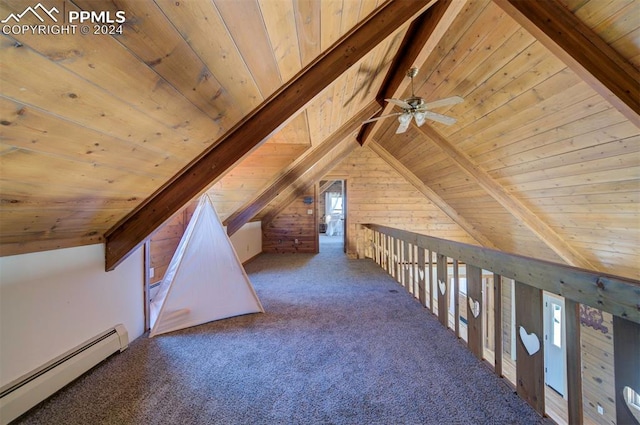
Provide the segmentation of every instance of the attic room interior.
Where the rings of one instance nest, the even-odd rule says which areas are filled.
[[[125,358],[159,358],[158,369],[171,371],[164,349],[193,359],[186,344],[208,340],[204,357],[212,357],[211,382],[202,383],[193,364],[163,379],[181,388],[226,388],[233,364],[239,370],[232,378],[249,386],[211,392],[244,404],[257,398],[258,369],[275,383],[267,401],[277,413],[258,408],[229,413],[220,423],[390,423],[491,422],[581,424],[639,424],[640,420],[640,0],[624,0],[108,0],[1,0],[0,126],[0,423],[53,423],[155,423],[141,412],[150,406],[162,410],[163,398],[148,399],[151,365],[124,373]],[[251,313],[149,338],[151,303],[159,285],[168,285],[191,233],[212,249],[190,250],[206,269],[208,256],[226,253],[226,265],[208,277],[214,284],[238,262],[236,273],[258,299]],[[472,412],[464,395],[449,395],[447,417],[408,402],[416,394],[448,394],[429,386],[429,377],[418,373],[409,380],[406,369],[429,370],[426,351],[410,358],[416,347],[452,353],[479,382],[465,384],[485,401],[504,393],[503,406]],[[309,329],[299,344],[316,342],[298,365],[327,396],[307,396],[292,407],[294,380],[275,366],[292,366],[303,351],[281,322],[294,323],[295,312]],[[212,412],[223,411],[224,400],[199,401],[161,387],[165,397],[182,397],[176,415],[189,411],[189,423],[210,423]],[[57,402],[84,392],[90,383],[93,397],[78,408],[99,405],[103,410],[74,422]],[[213,206],[212,226],[225,226],[213,242],[192,219],[202,215],[200,204]],[[92,384],[103,372],[137,379],[131,389]],[[318,354],[328,336],[344,338],[334,343],[329,362]],[[358,364],[385,356],[384,369],[360,371]],[[344,406],[330,394],[344,394],[367,403]],[[345,381],[360,382],[359,389],[336,392]],[[135,394],[125,407],[108,403]],[[72,384],[43,404],[44,398],[73,380]],[[370,332],[378,341],[370,347],[362,338]],[[443,379],[453,392],[464,383]],[[396,329],[398,315],[412,318]],[[286,344],[291,357],[276,357]],[[350,370],[334,372],[342,359]],[[107,354],[87,354],[104,345]],[[321,246],[330,237],[340,245]],[[387,337],[375,333],[394,326]],[[221,354],[226,342],[234,354]]]

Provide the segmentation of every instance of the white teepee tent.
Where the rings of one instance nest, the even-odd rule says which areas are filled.
[[[166,272],[158,291],[151,303],[150,310],[150,337],[160,334],[212,321],[240,315],[264,311],[260,302],[245,272],[208,196],[204,195],[200,200]]]

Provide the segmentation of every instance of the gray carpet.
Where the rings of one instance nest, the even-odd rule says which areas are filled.
[[[245,267],[267,312],[237,317],[150,339],[145,336],[133,342],[128,350],[111,358],[20,419],[18,423],[33,424],[536,424],[545,422],[471,354],[460,342],[373,262],[366,260],[349,260],[343,255],[341,243],[324,242],[319,255],[263,254]]]

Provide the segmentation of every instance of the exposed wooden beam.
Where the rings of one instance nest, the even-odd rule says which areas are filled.
[[[453,21],[465,5],[467,1],[457,0],[439,0],[436,4],[427,10],[411,24],[389,69],[378,93],[376,99],[384,109],[375,116],[392,113],[393,105],[386,103],[384,99],[401,97],[411,81],[406,76],[408,70],[413,67],[420,67],[434,50]],[[381,120],[363,125],[357,138],[359,143],[364,146],[381,127]]]
[[[353,132],[357,130],[363,120],[380,110],[380,106],[375,102],[371,102],[319,145],[298,163],[294,165],[284,174],[271,184],[253,199],[231,215],[224,223],[227,227],[227,232],[229,236],[233,234],[254,217],[276,197],[279,193],[297,180],[324,157],[328,153]]]
[[[554,230],[505,189],[502,185],[493,179],[489,174],[474,163],[467,155],[460,151],[429,125],[425,124],[417,129],[431,140],[457,164],[461,169],[484,189],[494,199],[529,229],[544,243],[570,265],[593,270],[598,270],[572,247],[565,242]]]
[[[299,185],[281,199],[276,206],[267,212],[262,219],[262,225],[264,226],[269,224],[277,217],[279,213],[296,199],[301,196],[313,185],[321,178],[332,169],[354,150],[359,146],[355,139],[345,139],[331,150],[336,153],[333,159],[317,168],[313,168],[309,169],[302,180],[303,183]]]
[[[544,341],[540,342],[540,349],[533,353],[529,353],[524,345],[523,338],[519,336],[516,340],[516,393],[526,401],[541,415],[545,415],[544,354]],[[523,331],[519,330],[523,327],[527,334],[535,334],[539,340],[543,334],[543,295],[540,289],[516,281],[514,294],[515,304],[515,323],[518,334]]]
[[[452,207],[434,191],[421,180],[383,147],[375,141],[371,141],[367,146],[384,160],[419,191],[430,201],[439,208],[474,239],[483,246],[490,248],[497,249],[495,245],[476,228],[463,217]]]
[[[207,149],[130,214],[118,223],[106,233],[106,270],[112,270],[142,243],[153,231],[191,199],[203,191],[217,178],[272,135],[294,117],[326,87],[380,43],[400,29],[402,25],[414,19],[430,6],[430,2],[426,0],[394,0],[385,3],[271,96],[228,132],[214,145]]]
[[[508,0],[495,0],[493,1],[531,34],[625,116],[640,128],[640,72],[570,11],[556,0],[536,1]]]

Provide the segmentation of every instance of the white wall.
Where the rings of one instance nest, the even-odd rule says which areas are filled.
[[[232,243],[241,262],[241,264],[262,252],[262,235],[261,222],[257,221],[258,222],[250,222],[246,224],[230,237]]]
[[[17,378],[118,323],[124,324],[129,334],[130,341],[143,334],[144,322],[143,293],[143,249],[138,250],[111,272],[104,272],[105,258],[104,244],[94,245],[12,256],[0,258],[0,386]]]

